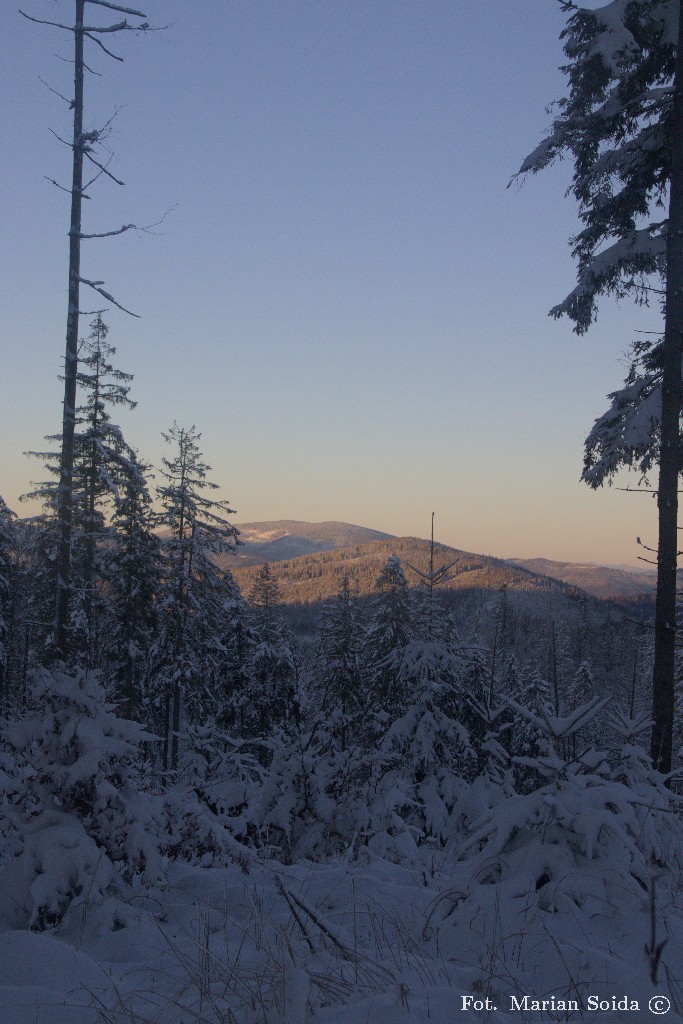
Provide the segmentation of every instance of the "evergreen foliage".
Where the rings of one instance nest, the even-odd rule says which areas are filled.
[[[81,671],[74,677],[44,670],[34,675],[30,695],[30,707],[25,715],[2,726],[0,740],[9,772],[2,774],[2,795],[9,818],[21,841],[20,855],[5,867],[1,883],[15,887],[16,924],[41,929],[58,925],[65,915],[86,904],[101,904],[136,877],[152,882],[159,877],[161,862],[154,820],[146,800],[139,792],[136,765],[142,741],[150,737],[136,724],[116,716],[95,675]]]
[[[14,584],[13,577],[13,564],[15,556],[15,516],[0,495],[0,702],[6,703],[9,695],[7,690],[9,651],[12,628]]]
[[[107,670],[126,716],[138,720],[144,715],[144,700],[150,672],[150,655],[158,633],[158,613],[157,600],[161,585],[161,542],[156,531],[160,518],[154,509],[147,479],[150,468],[132,452],[120,485],[116,507],[111,522],[111,544],[107,552],[103,574],[110,596],[110,609],[104,646]]]
[[[675,4],[667,0],[639,0],[592,10],[571,6],[567,25],[562,34],[568,64],[563,68],[569,79],[569,94],[555,105],[559,111],[548,136],[525,160],[519,173],[538,172],[568,153],[573,160],[574,172],[570,192],[577,197],[583,228],[571,242],[578,265],[578,285],[565,300],[551,311],[553,316],[569,315],[580,334],[595,320],[597,300],[601,294],[634,295],[646,299],[648,275],[665,273],[666,218],[646,224],[643,220],[664,207],[671,173],[672,86],[676,57],[676,33]]]
[[[175,423],[163,439],[175,449],[172,459],[164,458],[161,473],[166,482],[156,489],[162,510],[162,519],[168,530],[163,543],[163,581],[159,596],[160,627],[155,649],[155,673],[164,742],[163,758],[164,768],[177,769],[182,706],[184,702],[191,721],[216,712],[210,682],[218,674],[223,651],[219,638],[224,624],[225,577],[210,556],[234,547],[239,533],[226,517],[234,512],[226,501],[212,499],[204,492],[217,490],[219,486],[206,478],[211,467],[203,461],[198,444],[201,436],[193,427],[186,429]]]
[[[111,361],[116,351],[106,340],[108,329],[99,314],[92,323],[90,336],[82,342],[79,357],[80,370],[75,377],[83,399],[77,408],[73,450],[71,570],[68,632],[70,663],[87,668],[97,667],[102,646],[103,621],[106,614],[107,595],[102,585],[104,573],[103,560],[109,538],[109,522],[130,471],[134,454],[124,439],[121,429],[112,422],[110,409],[135,407],[135,403],[128,398],[132,376],[115,368]],[[53,601],[57,566],[56,546],[60,528],[58,520],[60,455],[58,451],[30,452],[44,461],[45,467],[54,478],[39,484],[27,497],[40,499],[44,506],[43,519],[44,539],[41,543],[46,592]],[[38,621],[47,622],[52,616],[48,607],[44,605],[36,609]],[[61,436],[55,435],[46,439],[57,444]]]
[[[362,658],[362,644],[363,638],[358,610],[351,593],[348,575],[344,575],[339,593],[330,605],[325,607],[319,625],[319,638],[317,668],[319,672],[323,709],[333,714],[338,711],[339,726],[341,730],[340,741],[343,751],[359,729],[359,717],[365,705],[365,682]]]

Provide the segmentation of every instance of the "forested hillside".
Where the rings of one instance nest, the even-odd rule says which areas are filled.
[[[361,544],[274,562],[270,570],[278,582],[284,603],[306,603],[328,599],[338,592],[343,577],[348,576],[352,591],[361,596],[372,593],[379,571],[390,556],[395,555],[405,563],[407,582],[414,587],[418,585],[419,576],[410,569],[411,565],[420,570],[429,569],[430,542],[410,537],[376,541],[369,544]],[[462,551],[440,544],[434,544],[435,558],[439,564],[454,562],[445,589],[497,590],[504,586],[515,591],[542,593],[550,597],[554,594],[565,596],[569,589],[565,584],[514,565],[504,560]],[[234,565],[234,575],[246,595],[252,587],[259,571],[257,566],[240,567],[238,560]],[[224,556],[222,565],[229,564]]]

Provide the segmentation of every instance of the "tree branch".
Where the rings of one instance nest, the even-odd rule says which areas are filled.
[[[108,34],[116,33],[122,31],[143,31],[149,27],[146,22],[139,26],[130,25],[125,19],[121,22],[110,26],[83,26],[82,30],[85,35],[89,37],[91,33]]]
[[[102,281],[90,281],[79,276],[78,278],[79,282],[88,286],[103,296],[108,301],[112,302],[115,306],[133,317],[140,318],[139,314],[136,314],[124,307],[109,293],[100,286],[105,283]]]
[[[68,105],[71,110],[74,106],[74,101],[69,99],[63,95],[53,88],[39,76],[38,77],[40,82],[50,91],[56,95],[64,101]]]
[[[72,190],[66,188],[58,183],[53,179],[47,176],[43,176],[57,188],[66,192],[69,194],[72,194]],[[82,190],[82,197],[87,199],[91,198],[86,195],[84,190]]]
[[[127,224],[118,229],[100,233],[87,234],[78,232],[69,232],[69,236],[74,235],[81,239],[89,239],[109,237],[122,234],[132,229],[137,231],[137,226],[134,224]]]
[[[121,6],[117,4],[112,3],[107,0],[86,0],[86,3],[92,3],[121,13],[128,14],[138,17],[144,18],[146,15],[139,11]]]
[[[68,148],[73,148],[72,143],[60,137],[53,129],[48,126],[48,131],[59,141]]]
[[[109,171],[105,165],[101,164],[86,150],[84,152],[85,157],[105,174],[109,177],[116,183],[122,186],[126,183],[117,178]]]
[[[19,13],[27,19],[35,23],[48,25],[62,29],[73,33],[76,29],[72,26],[63,25],[63,24],[47,20],[39,19],[29,15],[20,9],[19,8]]]
[[[144,226],[139,226],[133,223],[121,226],[121,228],[105,232],[88,234],[84,233],[76,233],[76,236],[82,239],[92,239],[109,237],[119,235],[131,230],[147,233],[152,233],[151,229],[161,224],[175,207],[171,207],[157,222]],[[69,235],[75,234],[73,232],[69,232]]]
[[[89,33],[86,33],[87,37],[88,38],[99,46],[108,55],[114,59],[122,63],[125,62],[123,58],[115,54],[111,51],[98,39],[94,36]]]

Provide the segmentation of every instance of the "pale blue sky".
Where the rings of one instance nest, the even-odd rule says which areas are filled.
[[[127,222],[150,223],[171,209],[157,235],[89,242],[83,258],[83,276],[96,278],[142,318],[136,321],[115,310],[105,316],[120,368],[133,373],[137,410],[119,419],[130,441],[157,465],[164,450],[160,434],[174,421],[199,428],[214,478],[243,521],[277,518],[340,519],[399,534],[426,535],[434,509],[439,540],[480,553],[635,563],[635,535],[656,541],[653,501],[607,489],[594,494],[579,482],[583,439],[624,373],[622,356],[636,329],[658,329],[659,311],[605,303],[598,323],[584,339],[546,314],[571,289],[576,278],[566,239],[577,228],[575,204],[564,196],[571,170],[568,163],[510,190],[506,183],[551,122],[545,106],[563,93],[560,9],[555,0],[153,0],[142,7],[152,23],[171,26],[160,36],[128,37],[117,43],[123,66],[91,51],[90,62],[103,76],[87,81],[86,120],[99,125],[120,107],[110,141],[125,190],[107,182],[95,188],[86,212],[88,230],[106,230]],[[0,327],[5,355],[0,394],[1,492],[12,506],[41,470],[21,454],[59,428],[66,300],[68,197],[44,178],[68,183],[69,153],[48,131],[69,135],[68,110],[38,79],[70,94],[66,34],[27,22],[6,4],[0,15],[3,45],[2,250],[0,254]],[[36,16],[67,20],[70,0],[26,0],[24,9]],[[101,306],[87,295],[84,309]]]

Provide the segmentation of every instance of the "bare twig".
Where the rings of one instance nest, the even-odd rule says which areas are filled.
[[[74,31],[74,27],[61,24],[61,23],[36,18],[27,14],[19,8],[19,13],[26,18],[26,19],[35,23],[48,25],[72,32]]]
[[[91,163],[100,169],[100,171],[106,175],[118,185],[124,186],[126,183],[119,179],[108,170],[108,165],[103,165],[93,157],[91,153],[86,150],[84,154]]]
[[[98,45],[105,53],[114,59],[122,63],[125,62],[123,58],[109,50],[101,41],[94,36],[89,33],[86,33],[87,38]]]
[[[47,176],[44,176],[49,182],[59,189],[71,194],[72,190],[63,186],[58,183],[53,179]],[[83,189],[82,193],[82,197],[87,199],[91,198],[85,194]]]
[[[39,80],[48,90],[56,95],[64,101],[68,105],[70,109],[73,109],[74,104],[73,100],[70,100],[48,84],[42,77],[38,76]]]

